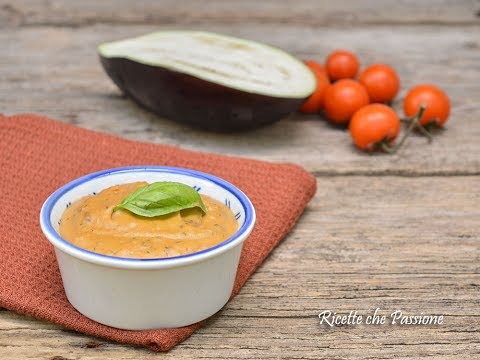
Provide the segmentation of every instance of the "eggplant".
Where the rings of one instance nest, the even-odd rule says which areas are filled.
[[[314,75],[301,61],[280,49],[252,41],[214,33],[193,31],[161,31],[134,38],[106,43],[99,46],[98,51],[102,65],[109,76],[125,95],[140,105],[163,117],[204,129],[222,132],[249,130],[272,123],[283,118],[298,108],[315,91],[316,83]]]

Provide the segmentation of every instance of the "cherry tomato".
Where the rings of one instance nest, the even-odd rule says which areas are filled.
[[[350,122],[349,128],[351,136],[355,145],[362,150],[372,150],[375,144],[387,138],[391,143],[398,134],[400,130],[400,121],[395,111],[386,105],[376,103],[378,104],[371,104],[363,107],[354,114]]]
[[[400,85],[400,80],[394,69],[387,65],[383,64],[375,64],[368,67],[362,71],[359,77],[359,81],[367,90],[371,102],[376,102],[380,103],[392,101],[398,92]]]
[[[307,60],[303,62],[306,64],[315,75],[321,73],[328,77],[328,74],[324,66],[321,64],[315,61],[311,60]]]
[[[333,81],[346,78],[354,78],[359,70],[360,65],[356,55],[348,51],[344,50],[337,50],[331,53],[330,53],[326,61],[326,67],[329,78]]]
[[[330,83],[325,71],[321,72],[322,65],[312,61],[310,62],[305,62],[307,66],[311,69],[314,74],[316,78],[317,82],[316,88],[314,92],[303,104],[300,108],[300,111],[306,113],[312,113],[319,112],[323,108],[326,91],[330,85]]]
[[[324,102],[325,114],[330,121],[337,124],[344,124],[348,123],[351,117],[356,111],[364,106],[369,104],[369,99],[368,94],[364,87],[357,81],[349,79],[343,79],[336,82],[329,87],[326,92]]]
[[[404,100],[403,106],[405,115],[411,117],[417,113],[422,104],[425,104],[426,108],[424,113],[418,122],[422,125],[426,125],[434,120],[437,126],[442,126],[447,121],[450,111],[450,101],[446,93],[434,85],[428,84],[425,84],[416,86],[410,90]]]

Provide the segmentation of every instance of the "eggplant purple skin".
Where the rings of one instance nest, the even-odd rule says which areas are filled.
[[[106,72],[113,81],[126,95],[143,107],[163,117],[199,128],[219,132],[230,132],[250,130],[270,124],[285,117],[299,108],[306,99],[273,97],[245,92],[208,81],[186,74],[161,67],[143,64],[124,58],[115,57],[109,58],[100,55],[101,62]]]

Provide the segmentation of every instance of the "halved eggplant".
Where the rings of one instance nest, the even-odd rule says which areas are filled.
[[[299,60],[282,50],[256,42],[213,33],[190,31],[162,31],[130,39],[101,44],[98,48],[101,62],[106,72],[120,89],[137,103],[163,117],[206,129],[225,132],[252,129],[277,121],[297,109],[315,89],[316,81],[311,71]]]

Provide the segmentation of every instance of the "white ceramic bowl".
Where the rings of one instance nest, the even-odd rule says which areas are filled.
[[[87,175],[65,185],[53,193],[45,202],[40,212],[40,225],[46,237],[54,246],[67,298],[80,313],[100,323],[114,327],[133,330],[178,327],[195,323],[212,315],[222,308],[231,295],[243,243],[251,232],[255,222],[255,211],[249,199],[233,185],[217,177],[189,169],[153,166],[142,166],[111,169]],[[95,253],[78,247],[64,240],[58,232],[61,217],[66,207],[83,196],[94,194],[110,186],[137,181],[177,181],[190,185],[200,192],[223,202],[231,208],[239,223],[239,230],[232,237],[213,247],[194,253],[168,258],[142,259],[121,258]]]

